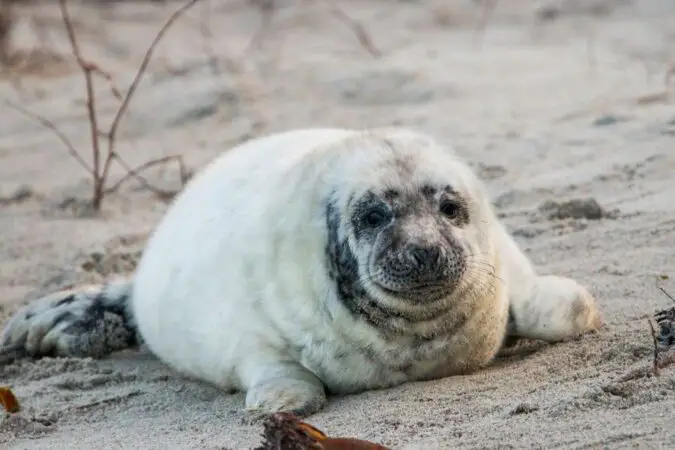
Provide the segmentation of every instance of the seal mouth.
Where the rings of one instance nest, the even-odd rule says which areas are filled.
[[[431,284],[415,286],[415,287],[403,289],[391,289],[378,284],[378,288],[382,290],[386,294],[398,298],[402,298],[408,300],[414,300],[420,303],[430,303],[438,301],[448,296],[452,293],[452,289],[449,289],[447,285]]]
[[[404,285],[406,286],[395,286],[385,283],[368,273],[368,278],[374,287],[386,295],[391,297],[408,300],[412,300],[422,303],[429,303],[437,301],[452,294],[456,283],[442,282],[420,282]]]
[[[398,288],[386,286],[383,284],[376,282],[377,287],[386,293],[393,295],[422,295],[429,292],[449,291],[447,284],[435,283],[421,283],[411,286]]]

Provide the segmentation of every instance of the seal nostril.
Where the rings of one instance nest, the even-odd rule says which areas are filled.
[[[409,252],[411,262],[416,266],[421,267],[424,263],[425,258],[424,254],[424,250],[419,248],[412,248]]]
[[[412,246],[408,251],[409,259],[410,263],[419,269],[432,270],[440,264],[440,249],[434,247]]]

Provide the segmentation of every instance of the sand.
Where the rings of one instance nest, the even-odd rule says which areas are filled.
[[[671,1],[501,1],[482,32],[479,26],[483,9],[479,2],[354,0],[339,2],[341,9],[367,29],[377,52],[367,51],[344,20],[319,2],[284,2],[261,34],[261,14],[249,1],[204,1],[171,28],[156,52],[119,131],[116,150],[132,167],[162,156],[181,155],[189,169],[196,170],[229,146],[262,133],[302,126],[323,125],[359,127],[398,124],[419,128],[453,144],[487,182],[500,216],[541,272],[575,277],[596,294],[606,325],[599,333],[558,345],[529,344],[478,373],[332,399],[326,409],[307,420],[330,434],[359,437],[397,448],[666,448],[675,446],[675,368],[665,368],[658,378],[650,374],[652,347],[647,318],[657,309],[673,305],[654,285],[658,275],[674,275],[675,247],[675,93],[664,77],[675,65],[675,4]],[[242,423],[243,394],[230,394],[184,379],[144,352],[127,352],[103,360],[45,359],[0,367],[0,384],[11,385],[23,406],[23,412],[0,420],[1,449],[246,449],[260,442],[261,427]],[[64,286],[105,279],[132,271],[147,236],[167,208],[167,203],[137,181],[129,181],[105,198],[100,215],[87,213],[92,180],[50,130],[1,102],[0,127],[0,322],[34,296]],[[41,50],[33,59],[0,75],[0,95],[52,120],[90,162],[90,132],[86,114],[83,79],[71,57],[57,7],[43,4],[20,8],[20,22],[13,35],[16,51]],[[74,1],[71,9],[84,55],[109,73],[120,90],[125,91],[157,29],[181,3],[108,2],[105,6]],[[119,104],[104,78],[96,77],[97,104],[104,133]],[[148,181],[166,191],[181,188],[176,164],[144,172]],[[569,200],[598,202],[595,209],[564,208]],[[116,163],[110,175],[112,184],[126,172]],[[675,294],[675,280],[662,283]]]

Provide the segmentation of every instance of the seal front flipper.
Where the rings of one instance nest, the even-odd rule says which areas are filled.
[[[322,409],[327,401],[324,385],[314,374],[297,363],[290,361],[270,361],[270,362],[253,365],[243,369],[248,373],[242,373],[242,379],[247,383],[246,405],[247,421],[255,422],[271,413],[278,412],[290,412],[299,417],[306,417]]]
[[[559,342],[578,337],[588,332],[598,330],[602,325],[602,321],[595,298],[587,289],[574,280],[561,276],[547,275],[535,277],[533,286],[528,296],[515,296],[511,298],[510,311],[511,320],[509,334],[513,336],[542,340],[548,342]]]
[[[8,363],[13,359],[28,356],[38,358],[46,356],[61,356],[101,358],[115,351],[137,346],[140,340],[128,305],[131,294],[131,280],[121,280],[116,282],[97,286],[80,287],[53,293],[30,303],[11,317],[0,337],[0,352],[7,357],[1,362]]]

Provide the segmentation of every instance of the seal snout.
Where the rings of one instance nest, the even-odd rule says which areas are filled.
[[[458,256],[438,244],[417,241],[407,243],[380,259],[376,264],[377,269],[373,272],[374,278],[383,288],[401,293],[407,292],[419,295],[421,291],[438,290],[436,289],[447,290],[455,281],[453,267],[459,264],[450,258]]]
[[[445,271],[444,269],[447,264],[447,261],[442,250],[439,246],[424,244],[410,244],[403,250],[404,259],[412,271],[424,274],[428,274],[433,278],[437,275],[442,275]]]

